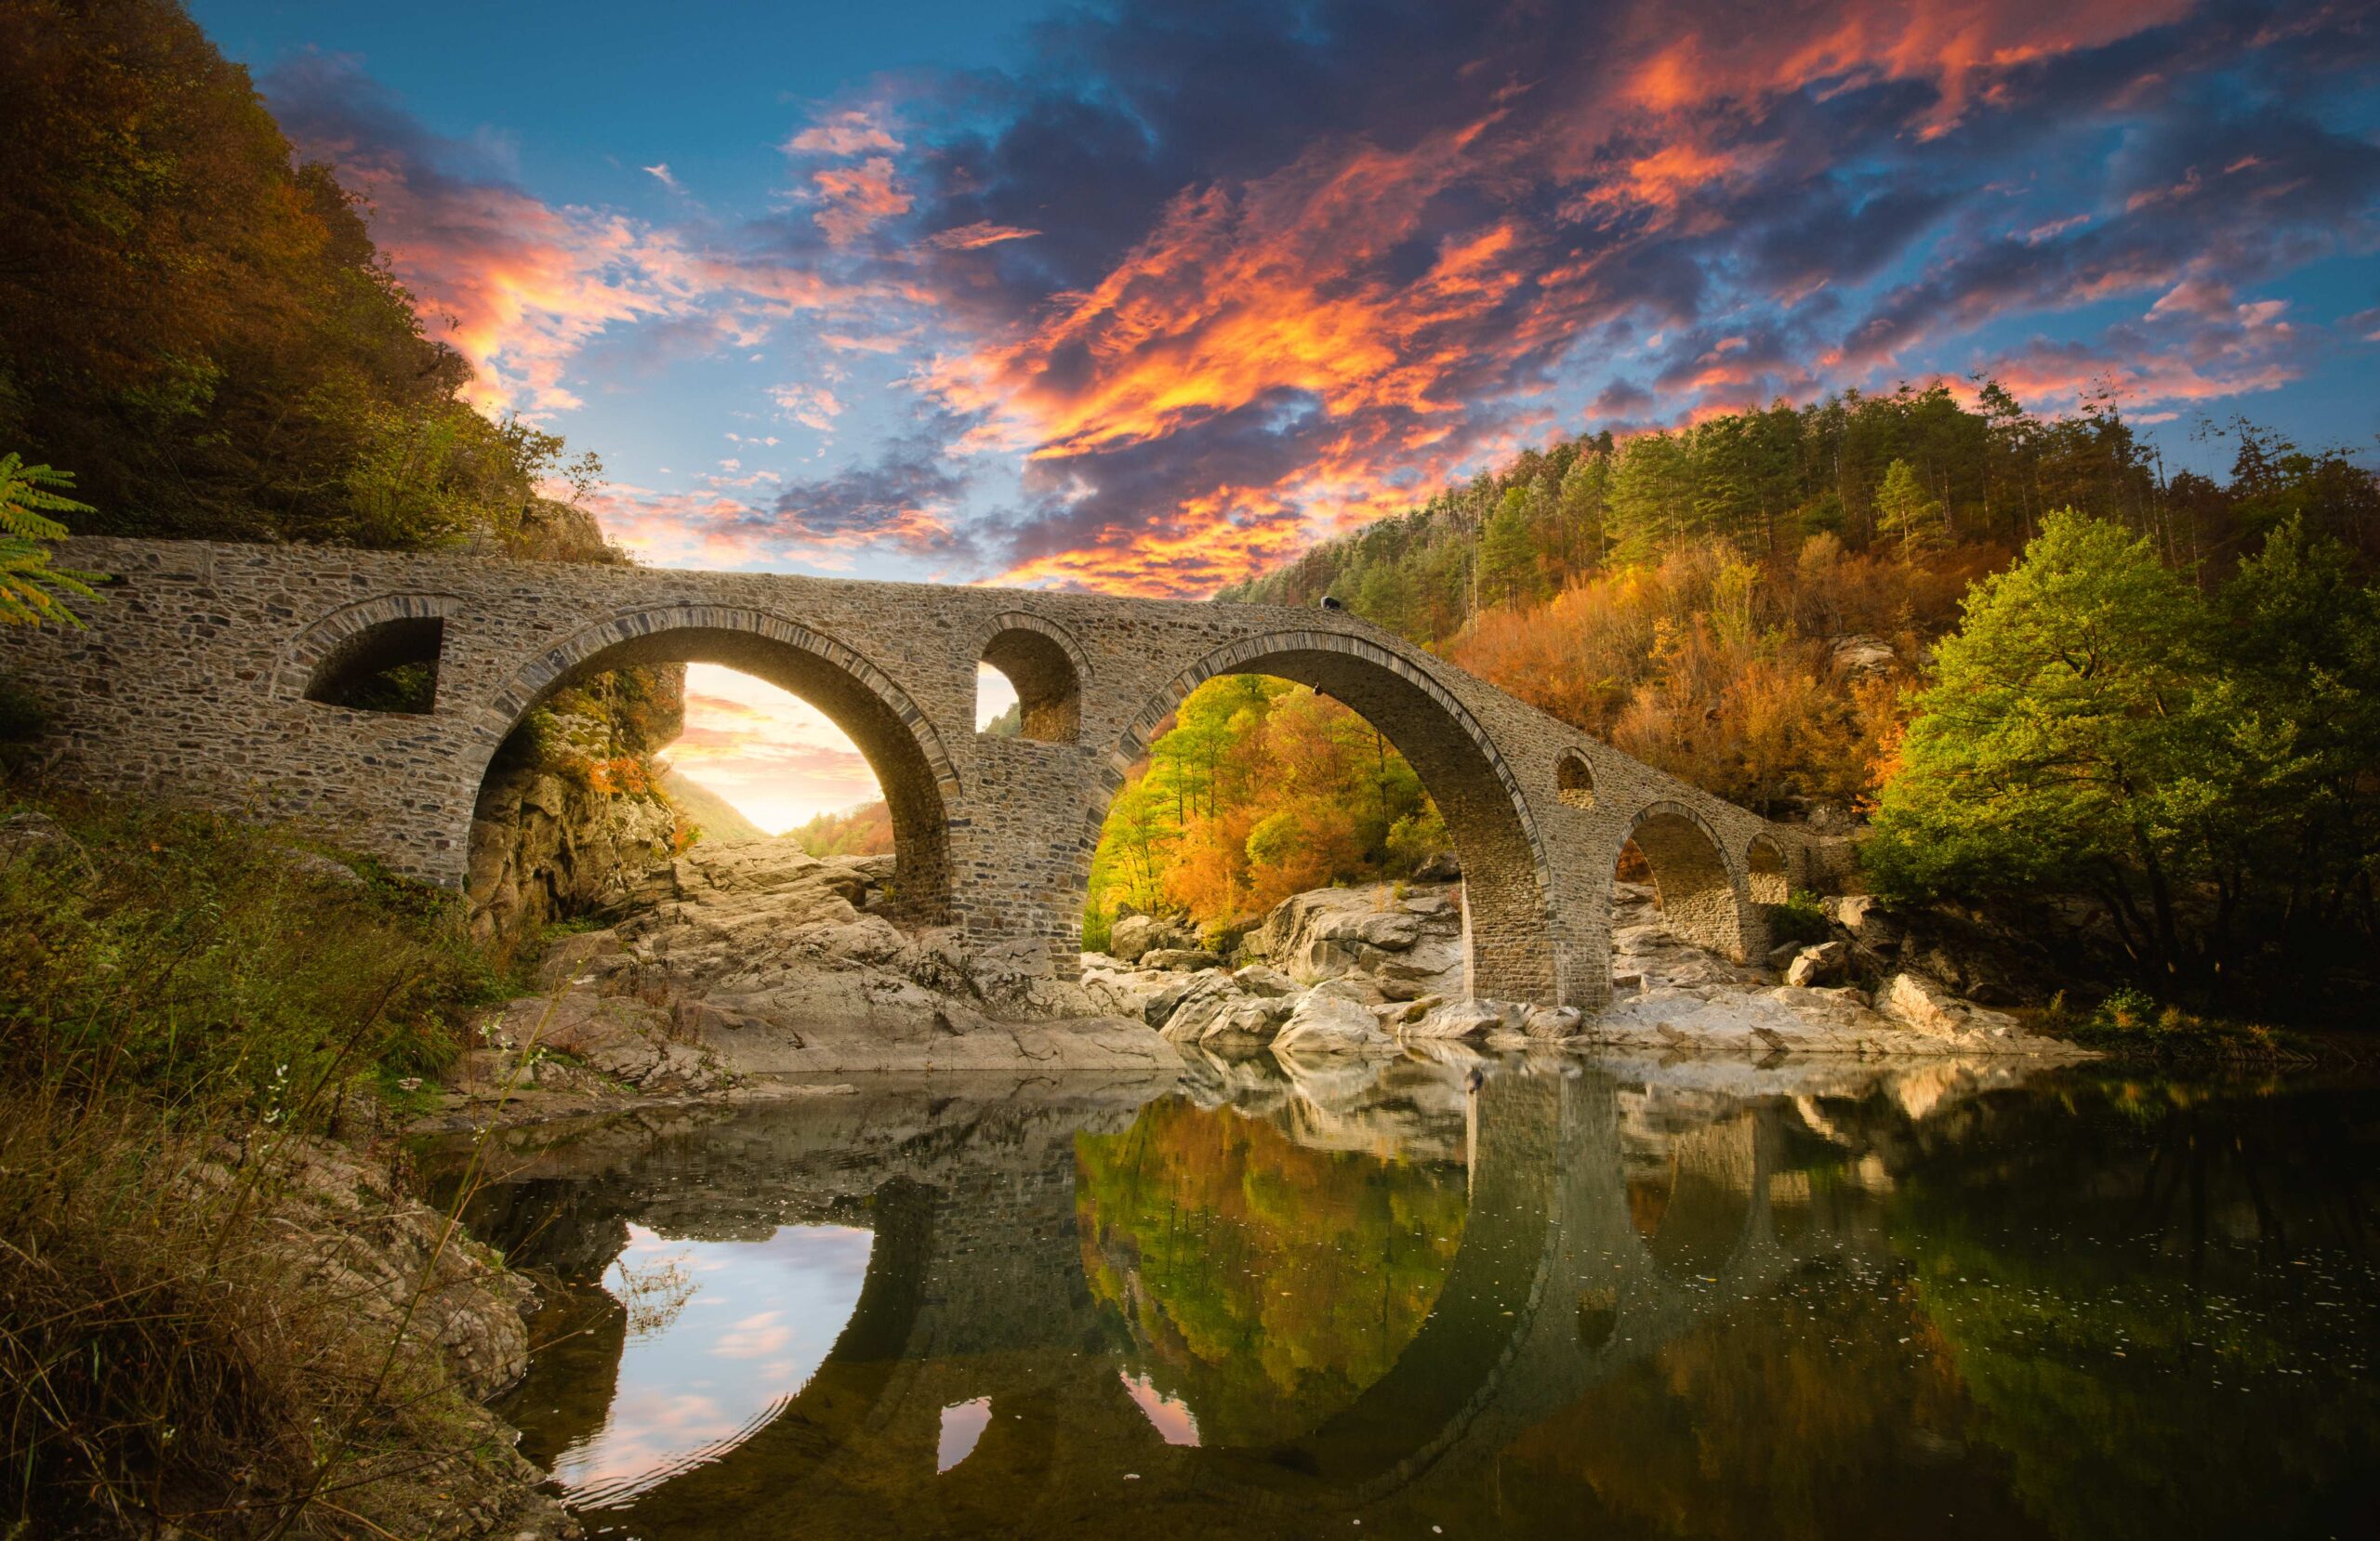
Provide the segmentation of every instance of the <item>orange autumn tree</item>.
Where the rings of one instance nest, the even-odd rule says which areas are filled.
[[[1333,883],[1400,876],[1448,843],[1443,823],[1405,759],[1360,716],[1328,697],[1279,679],[1226,675],[1192,691],[1110,807],[1093,869],[1085,920],[1086,945],[1102,945],[1108,924],[1121,908],[1183,915],[1210,929],[1261,913],[1291,894]]]

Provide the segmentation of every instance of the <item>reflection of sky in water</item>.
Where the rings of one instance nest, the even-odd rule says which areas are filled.
[[[1169,1444],[1197,1446],[1200,1442],[1196,1416],[1186,1403],[1157,1390],[1147,1376],[1135,1376],[1128,1371],[1119,1369],[1118,1376],[1126,1390],[1152,1426]]]
[[[945,1471],[963,1461],[972,1451],[988,1426],[991,1415],[991,1398],[984,1397],[946,1406],[942,1410],[937,1455],[937,1471]]]
[[[628,1300],[622,1269],[646,1276],[675,1262],[694,1289],[681,1311],[658,1330],[629,1337],[621,1355],[615,1393],[602,1429],[562,1451],[553,1476],[575,1504],[597,1506],[622,1501],[675,1472],[720,1455],[760,1427],[813,1373],[848,1321],[860,1295],[873,1238],[866,1230],[832,1226],[787,1226],[761,1242],[671,1241],[631,1223],[628,1245],[603,1280],[606,1290]]]

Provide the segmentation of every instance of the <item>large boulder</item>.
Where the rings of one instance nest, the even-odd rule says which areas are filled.
[[[1902,928],[1888,915],[1880,900],[1865,895],[1830,897],[1823,904],[1827,917],[1844,929],[1859,946],[1872,953],[1883,953],[1897,947],[1904,937]]]
[[[1933,1036],[1953,1038],[1977,1035],[2013,1036],[2018,1026],[2013,1018],[1958,998],[1937,981],[1914,969],[1904,969],[1891,976],[1876,993],[1875,1010],[1912,1031]]]
[[[523,1085],[549,1084],[553,1078],[538,1074],[547,1054],[565,1055],[600,1077],[650,1094],[697,1094],[724,1088],[735,1079],[708,1049],[677,1040],[670,1013],[641,1000],[567,992],[553,997],[530,997],[511,1001],[485,1025],[484,1036],[494,1045],[495,1060],[466,1059],[463,1073],[472,1081]]]
[[[1182,947],[1152,948],[1140,955],[1139,962],[1143,968],[1174,971],[1196,971],[1221,968],[1223,960],[1214,953],[1204,949]]]
[[[1403,1036],[1409,1039],[1475,1039],[1514,1025],[1501,1003],[1475,999],[1445,1003],[1400,1029]]]
[[[1786,969],[1786,983],[1800,988],[1818,988],[1841,982],[1849,964],[1850,949],[1842,940],[1835,940],[1798,949]]]
[[[1250,994],[1270,997],[1284,997],[1297,994],[1300,988],[1294,980],[1276,969],[1263,964],[1250,964],[1237,970],[1233,977],[1239,988]]]
[[[1186,929],[1172,922],[1148,915],[1131,915],[1120,917],[1112,924],[1107,950],[1110,955],[1127,962],[1137,962],[1153,950],[1186,949],[1195,946],[1195,940]]]
[[[1396,1044],[1368,1008],[1326,986],[1318,986],[1297,997],[1291,1011],[1272,1044],[1276,1055],[1317,1054],[1395,1054]]]
[[[1268,913],[1263,926],[1247,939],[1246,950],[1302,982],[1311,983],[1355,975],[1366,975],[1390,998],[1410,999],[1433,993],[1444,994],[1460,987],[1461,915],[1459,904],[1442,889],[1416,889],[1401,893],[1390,884],[1359,888],[1325,889],[1292,896]]]

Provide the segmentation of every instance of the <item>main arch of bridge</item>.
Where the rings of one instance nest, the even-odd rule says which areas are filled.
[[[1614,861],[1633,833],[1652,856],[1666,900],[1689,893],[1698,939],[1753,957],[1765,937],[1751,882],[1757,841],[1765,887],[1804,871],[1810,853],[1792,835],[1643,765],[1450,665],[1343,612],[1032,592],[216,543],[88,540],[67,543],[61,560],[116,576],[86,631],[9,628],[0,659],[52,707],[52,774],[104,793],[142,795],[285,819],[421,878],[459,887],[466,879],[472,812],[490,756],[537,701],[587,674],[635,662],[714,660],[785,685],[840,723],[874,766],[894,816],[900,895],[915,918],[960,926],[972,944],[1062,975],[1074,971],[1089,861],[1107,803],[1165,717],[1199,680],[1228,671],[1275,674],[1326,691],[1365,716],[1409,758],[1446,814],[1464,868],[1474,993],[1599,1009],[1608,994],[1608,896]],[[1019,681],[1025,733],[996,738],[974,731],[976,667],[989,661]],[[395,663],[427,670],[418,697],[380,712],[355,705],[349,676]]]

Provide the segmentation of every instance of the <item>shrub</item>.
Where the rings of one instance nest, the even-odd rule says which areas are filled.
[[[1788,942],[1813,943],[1826,942],[1831,933],[1831,926],[1817,897],[1805,889],[1792,889],[1785,902],[1767,907],[1770,936],[1774,943],[1780,945]]]
[[[346,1083],[383,1065],[407,1074],[438,1071],[459,1048],[468,1008],[502,997],[507,981],[469,938],[453,897],[365,868],[359,880],[298,863],[286,840],[230,819],[136,808],[62,804],[49,810],[84,853],[82,859],[0,858],[0,1081],[59,1083],[81,1096],[134,1088],[177,1119],[232,1113],[323,1123]]]

